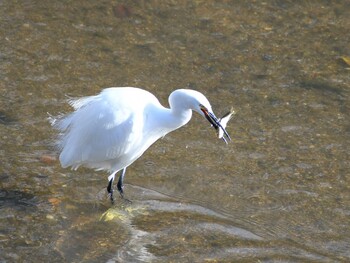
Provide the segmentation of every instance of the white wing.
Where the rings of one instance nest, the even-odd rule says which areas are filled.
[[[60,156],[60,160],[63,167],[71,166],[75,169],[82,165],[99,169],[104,169],[111,170],[116,164],[119,170],[128,165],[140,156],[143,152],[137,152],[138,147],[134,147],[139,143],[144,123],[143,118],[144,102],[155,101],[159,103],[157,99],[151,94],[140,89],[128,88],[108,88],[98,95],[70,101],[70,103],[77,111],[57,121],[55,126],[63,132],[59,142],[59,146],[62,150]]]

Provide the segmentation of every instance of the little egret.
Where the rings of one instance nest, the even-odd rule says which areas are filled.
[[[98,95],[85,97],[68,101],[75,111],[69,114],[51,120],[53,126],[61,132],[57,142],[60,153],[59,159],[63,168],[70,167],[75,170],[80,166],[110,171],[107,188],[110,198],[113,204],[113,182],[117,173],[122,171],[116,187],[123,199],[123,184],[126,168],[142,155],[154,142],[189,122],[193,110],[205,117],[216,130],[220,130],[226,138],[225,142],[232,139],[213,112],[210,104],[206,97],[198,91],[186,89],[179,89],[172,92],[169,97],[170,108],[163,107],[155,96],[149,92],[138,88],[127,87],[105,89]]]

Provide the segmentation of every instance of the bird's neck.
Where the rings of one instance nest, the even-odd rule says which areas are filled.
[[[188,123],[192,116],[192,110],[188,109],[180,109],[182,110],[174,109],[170,109],[162,107],[162,108],[158,110],[159,115],[158,113],[157,118],[152,121],[154,125],[152,130],[158,130],[163,136],[170,132],[175,130]]]
[[[179,110],[173,109],[167,109],[168,113],[167,113],[169,117],[168,118],[167,125],[173,130],[180,128],[182,126],[183,126],[189,122],[192,116],[192,110],[190,109],[183,109]]]

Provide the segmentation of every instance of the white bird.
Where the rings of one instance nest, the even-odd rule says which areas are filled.
[[[193,110],[205,117],[216,130],[221,129],[227,139],[231,140],[228,134],[214,114],[210,104],[206,97],[198,91],[186,89],[179,89],[172,92],[169,97],[170,108],[163,107],[155,96],[149,92],[142,89],[129,87],[115,88],[106,88],[98,95],[85,97],[68,101],[75,111],[71,113],[51,120],[52,125],[61,132],[60,133],[57,143],[61,152],[59,158],[62,168],[71,167],[75,170],[80,166],[104,170],[111,172],[107,189],[113,204],[113,182],[117,173],[122,171],[117,184],[117,189],[123,199],[123,184],[126,168],[142,155],[154,142],[163,137],[168,133],[188,123],[191,118]]]

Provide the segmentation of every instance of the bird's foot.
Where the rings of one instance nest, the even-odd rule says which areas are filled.
[[[123,201],[128,204],[131,204],[132,202],[132,201],[128,199],[123,196],[121,196]]]
[[[114,201],[113,192],[112,190],[109,194],[108,192],[108,196],[112,204],[114,204]]]
[[[125,198],[123,189],[124,187],[123,185],[119,184],[119,183],[118,181],[117,188],[118,190],[122,199],[128,203],[132,203],[132,201],[126,198]]]

